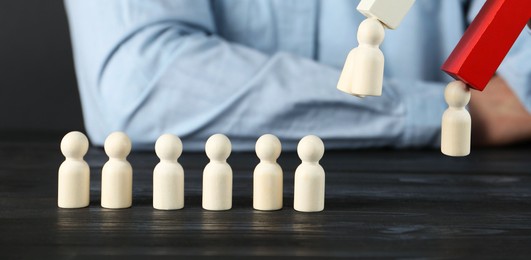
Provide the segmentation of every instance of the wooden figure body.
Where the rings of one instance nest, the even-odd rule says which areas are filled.
[[[384,71],[384,56],[379,47],[383,40],[385,33],[383,25],[376,18],[368,18],[359,25],[358,36],[359,46],[351,51],[347,57],[344,67],[337,85],[338,89],[346,93],[360,97],[371,96],[381,96],[382,90]]]
[[[310,135],[303,138],[299,143],[297,148],[297,152],[302,162],[297,168],[295,172],[294,187],[294,209],[303,212],[318,212],[324,210],[325,186],[325,172],[319,162],[324,153],[324,145],[322,141],[318,136]]]
[[[160,161],[155,167],[153,173],[153,208],[161,210],[171,210],[182,209],[184,206],[184,172],[183,168],[177,161],[182,153],[182,142],[177,136],[170,134],[164,134],[157,139],[155,146],[155,151],[160,160]]]
[[[89,144],[87,137],[81,132],[74,131],[65,135],[61,142],[61,151],[65,157],[65,161],[60,166],[58,173],[58,207],[63,208],[78,208],[87,207],[90,202],[90,169],[88,164],[83,159],[88,150]]]
[[[470,153],[471,137],[471,118],[469,113],[465,107],[468,103],[471,96],[470,91],[464,83],[460,81],[456,81],[449,83],[445,90],[445,99],[449,106],[449,107],[444,113],[442,118],[441,141],[441,152],[446,155],[453,156],[465,156]]]
[[[253,174],[253,208],[257,210],[278,210],[282,208],[283,204],[283,172],[281,167],[276,161],[280,155],[281,151],[281,144],[279,139],[275,135],[266,134],[259,138],[256,144],[256,153],[260,160],[260,162],[256,167]]]
[[[232,180],[233,182],[232,170],[230,166],[226,161],[231,152],[231,144],[229,139],[225,135],[219,134],[215,134],[208,139],[205,146],[206,153],[210,161],[206,166],[203,172],[203,188],[202,207],[207,210],[219,211],[222,210],[228,210],[232,208]]]
[[[132,207],[132,168],[130,164],[126,159],[131,150],[131,141],[124,132],[114,132],[107,137],[104,144],[105,153],[109,156],[109,160],[104,165],[102,170],[101,189],[101,206],[105,208],[116,209]]]
[[[384,72],[384,56],[379,47],[385,36],[385,30],[384,26],[391,29],[396,29],[402,21],[415,1],[416,0],[362,0],[357,7],[358,11],[365,15],[368,18],[360,24],[357,35],[359,46],[350,51],[348,55],[337,85],[338,89],[346,93],[360,97],[371,96],[381,96]]]

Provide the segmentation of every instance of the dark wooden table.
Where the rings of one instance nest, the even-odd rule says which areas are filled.
[[[471,156],[464,158],[448,158],[433,150],[382,150],[328,151],[322,161],[326,174],[326,198],[325,211],[318,213],[300,213],[292,210],[293,186],[293,173],[299,161],[295,153],[283,153],[279,161],[284,170],[285,190],[285,208],[274,212],[260,212],[252,209],[252,171],[258,161],[253,153],[233,153],[229,159],[234,171],[234,208],[224,212],[212,212],[201,209],[201,186],[202,170],[208,159],[201,153],[184,153],[180,161],[185,170],[185,208],[177,211],[160,211],[152,209],[152,170],[158,160],[152,152],[135,152],[128,157],[134,169],[133,208],[120,210],[102,209],[99,205],[101,169],[107,158],[101,148],[91,148],[86,158],[91,167],[91,204],[89,208],[69,210],[56,207],[57,170],[63,159],[59,149],[60,135],[21,135],[21,141],[4,134],[0,140],[0,255],[33,257],[54,256],[70,257],[107,255],[132,257],[161,256],[204,256],[225,255],[248,256],[300,256],[382,258],[480,258],[531,259],[531,146],[484,150],[474,150]]]

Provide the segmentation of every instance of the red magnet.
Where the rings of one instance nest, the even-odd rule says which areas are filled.
[[[488,0],[482,8],[442,67],[441,69],[456,79],[464,82],[475,89],[482,91],[494,74],[525,26],[531,18],[531,0]]]

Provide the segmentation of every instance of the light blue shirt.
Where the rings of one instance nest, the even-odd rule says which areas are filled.
[[[207,137],[215,133],[224,133],[230,137],[235,150],[253,150],[257,137],[266,133],[275,134],[282,140],[284,149],[292,150],[303,135],[314,134],[320,136],[328,148],[397,147],[438,146],[441,116],[447,106],[443,98],[443,89],[452,79],[440,70],[441,65],[459,40],[469,20],[477,13],[484,0],[473,2],[467,15],[464,0],[417,0],[397,31],[386,30],[386,36],[381,48],[385,56],[385,75],[383,96],[360,99],[336,90],[336,84],[348,51],[357,46],[356,31],[364,17],[356,11],[357,0],[215,0],[65,0],[70,24],[76,69],[87,132],[93,144],[102,145],[107,135],[114,131],[125,131],[131,138],[136,149],[151,149],[155,140],[163,133],[172,133],[182,137],[186,150],[202,150]],[[523,33],[498,71],[510,85],[531,112],[531,41],[529,33]]]

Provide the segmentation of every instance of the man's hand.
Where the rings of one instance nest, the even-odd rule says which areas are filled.
[[[473,90],[469,108],[472,118],[473,144],[481,146],[495,146],[506,145],[531,140],[531,115],[501,77],[495,76],[489,83],[483,92]]]

